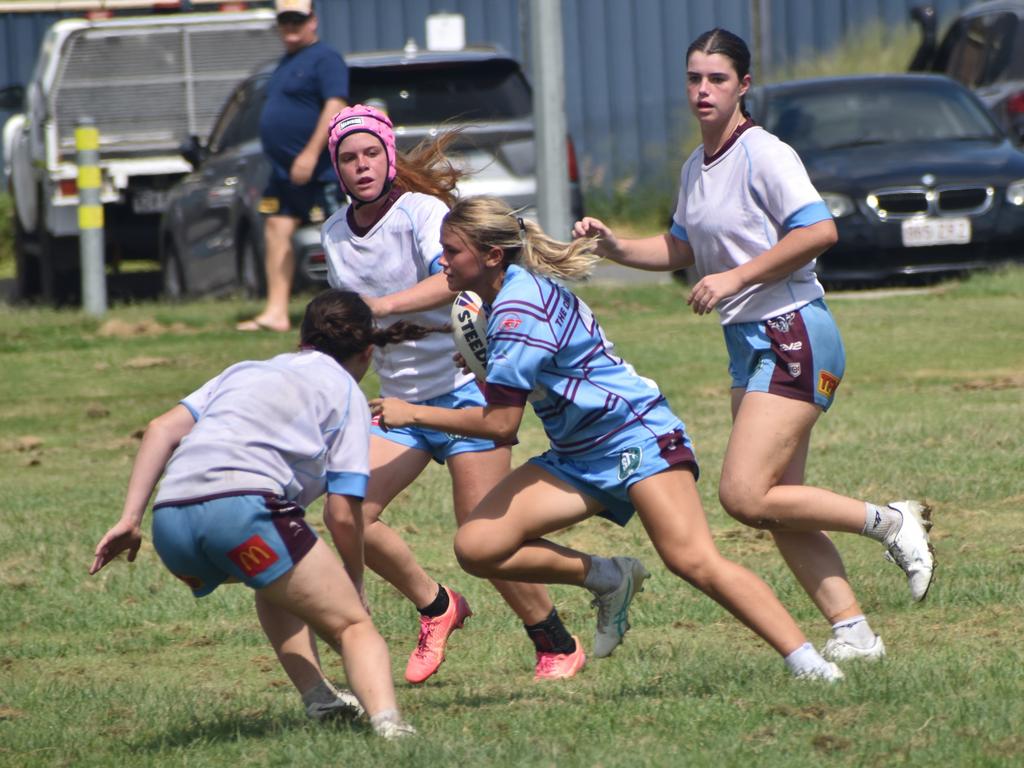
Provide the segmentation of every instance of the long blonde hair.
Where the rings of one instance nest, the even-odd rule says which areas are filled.
[[[581,280],[589,277],[595,264],[601,259],[595,252],[596,237],[563,242],[550,237],[534,222],[522,217],[500,198],[486,196],[473,196],[457,200],[444,219],[444,224],[454,230],[470,245],[479,252],[486,252],[495,247],[503,251],[506,263],[515,263],[532,272],[549,277],[571,280]]]

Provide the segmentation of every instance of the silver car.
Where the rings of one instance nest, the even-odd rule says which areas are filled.
[[[466,126],[458,142],[450,148],[451,160],[472,173],[459,186],[460,195],[495,194],[530,217],[536,217],[536,171],[531,89],[517,60],[495,47],[475,47],[454,51],[419,51],[410,47],[404,50],[351,54],[345,56],[350,70],[350,102],[372,103],[386,110],[393,121],[399,150],[406,150],[448,126]],[[172,298],[241,288],[254,296],[264,291],[262,220],[257,206],[270,169],[259,144],[258,123],[272,66],[267,66],[238,86],[224,108],[205,148],[193,140],[184,153],[196,169],[173,189],[161,223],[160,246],[164,293]],[[295,235],[297,289],[326,283],[326,266],[317,226],[306,226]],[[567,137],[572,215],[582,216],[582,198],[571,140]]]

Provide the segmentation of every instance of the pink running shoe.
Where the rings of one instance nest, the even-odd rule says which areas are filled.
[[[574,676],[585,666],[586,658],[582,644],[577,636],[573,636],[576,646],[575,652],[562,654],[538,651],[534,681],[547,680],[566,679]]]
[[[462,595],[444,586],[449,598],[449,606],[446,612],[438,617],[420,616],[421,627],[416,648],[410,656],[405,673],[406,681],[415,684],[422,683],[436,672],[445,659],[445,648],[448,638],[454,630],[462,627],[465,619],[473,615],[468,603]]]

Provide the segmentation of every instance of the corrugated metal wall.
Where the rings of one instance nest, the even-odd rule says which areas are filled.
[[[694,37],[713,26],[723,26],[741,35],[753,46],[755,59],[769,71],[784,67],[799,57],[829,50],[850,33],[876,20],[893,29],[906,25],[910,8],[922,0],[623,0],[562,0],[566,82],[565,87],[568,120],[586,183],[596,188],[633,183],[664,188],[673,185],[691,121],[685,99],[683,73],[685,48]],[[317,0],[322,37],[343,52],[401,47],[410,36],[423,46],[426,15],[442,11],[464,14],[468,43],[498,43],[529,65],[527,37],[528,0]],[[0,85],[28,80],[42,33],[61,13],[19,14],[0,15]],[[971,0],[931,0],[943,27],[956,9],[969,5]],[[759,51],[753,44],[766,40]]]

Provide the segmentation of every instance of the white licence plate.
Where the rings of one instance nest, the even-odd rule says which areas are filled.
[[[902,221],[902,242],[905,247],[914,247],[953,244],[966,244],[971,242],[971,221],[965,217],[957,218],[923,218],[907,219]]]
[[[141,189],[143,190],[136,190],[132,195],[132,208],[134,213],[138,214],[159,213],[164,211],[167,205],[168,192],[163,190]]]

